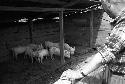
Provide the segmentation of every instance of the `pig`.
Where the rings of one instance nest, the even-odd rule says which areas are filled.
[[[60,44],[58,43],[54,43],[49,41],[45,41],[45,46],[47,49],[53,47],[55,47],[60,48]],[[75,45],[74,47],[70,47],[67,43],[64,43],[64,49],[70,51],[70,54],[73,55],[75,51]]]
[[[70,47],[67,43],[64,43],[64,49],[68,50],[68,52],[69,50],[72,56],[75,52],[75,45],[74,47]]]
[[[26,46],[17,46],[19,47],[15,47],[11,49],[13,54],[17,60],[17,56],[20,54],[26,53],[25,52],[27,48]]]
[[[60,49],[56,47],[52,47],[48,50],[50,51],[51,59],[53,60],[54,59],[53,56],[54,55],[60,56]],[[64,57],[70,58],[70,52],[68,50],[64,50]]]
[[[36,56],[38,56],[38,52],[36,52],[43,49],[43,45],[42,44],[38,45],[34,44],[29,44],[27,47],[25,54],[26,55],[28,55],[31,59],[33,64],[34,57],[35,59],[39,58]]]
[[[64,56],[68,58],[70,58],[70,52],[68,50],[64,50]]]
[[[45,45],[46,49],[50,48],[51,47],[55,47],[59,48],[59,43],[54,43],[49,41],[45,41]]]
[[[46,49],[41,49],[43,50],[39,50],[38,53],[38,60],[41,64],[43,61],[44,57],[49,56],[49,51]]]
[[[38,49],[37,48],[40,46],[36,44],[30,44],[28,45],[26,46],[34,51]]]
[[[25,53],[25,56],[31,57],[30,58],[32,61],[33,64],[34,52],[34,51],[31,47],[27,46]]]
[[[41,43],[39,46],[38,44],[37,50],[41,50],[44,49],[43,45]]]

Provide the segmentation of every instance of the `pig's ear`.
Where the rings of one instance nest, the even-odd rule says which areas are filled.
[[[73,49],[75,50],[75,45]]]

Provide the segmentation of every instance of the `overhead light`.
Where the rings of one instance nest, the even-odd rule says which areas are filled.
[[[102,6],[98,6],[98,9],[102,9]]]
[[[91,0],[89,1],[97,2],[101,2],[101,0]]]
[[[79,12],[82,13],[84,12]]]
[[[31,21],[36,21],[38,19],[34,19]]]
[[[36,18],[39,19],[44,19],[42,18]]]
[[[23,19],[18,20],[18,22],[28,22],[28,19],[27,18],[23,18]]]
[[[55,17],[52,19],[59,19],[59,17]]]

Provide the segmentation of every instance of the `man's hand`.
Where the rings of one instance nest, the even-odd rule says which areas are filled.
[[[83,76],[80,71],[76,71],[69,69],[65,71],[64,71],[61,76],[60,79],[65,80],[73,81],[71,80],[73,80],[82,78]]]

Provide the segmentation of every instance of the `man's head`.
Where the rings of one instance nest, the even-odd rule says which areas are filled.
[[[121,12],[124,8],[125,10],[125,0],[101,0],[103,9],[107,12],[110,17],[113,18],[117,17]]]

